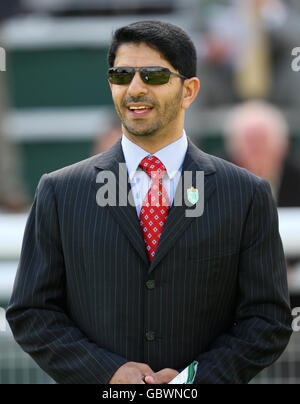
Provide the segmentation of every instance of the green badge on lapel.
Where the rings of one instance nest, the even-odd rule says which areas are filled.
[[[187,194],[188,200],[191,204],[195,204],[197,203],[199,198],[199,194],[198,189],[192,187],[188,189],[187,190]]]

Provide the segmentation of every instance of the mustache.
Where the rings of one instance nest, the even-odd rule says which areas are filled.
[[[158,104],[155,100],[142,96],[138,97],[130,96],[123,100],[122,105],[124,107],[128,107],[126,106],[132,103],[144,103],[153,107],[158,106]]]

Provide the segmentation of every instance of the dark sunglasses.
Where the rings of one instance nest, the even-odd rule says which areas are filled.
[[[141,78],[144,83],[152,85],[160,85],[168,83],[171,75],[178,77],[184,80],[188,78],[177,73],[171,72],[168,68],[164,67],[156,66],[148,66],[144,67],[137,68],[131,67],[113,67],[108,70],[108,78],[111,84],[124,85],[129,84],[132,80],[136,72],[139,72]]]

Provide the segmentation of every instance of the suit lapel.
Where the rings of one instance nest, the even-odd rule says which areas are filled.
[[[157,249],[153,260],[149,269],[149,273],[151,273],[165,255],[175,243],[175,242],[195,219],[194,217],[186,217],[185,212],[192,207],[186,204],[184,196],[187,194],[187,189],[191,186],[196,187],[196,172],[203,171],[204,173],[204,206],[212,194],[215,189],[215,180],[214,176],[215,170],[214,166],[209,156],[205,153],[199,150],[193,143],[189,141],[188,148],[182,169],[181,182],[177,188],[176,193],[177,197],[182,196],[182,206],[176,206],[172,205]],[[184,172],[192,172],[192,184],[186,183],[183,182]]]
[[[128,180],[128,173],[125,164],[125,162],[120,139],[111,149],[99,155],[99,159],[95,165],[97,169],[109,171],[114,173],[116,180],[117,206],[111,206],[107,205],[107,207],[135,249],[146,264],[149,265],[149,261],[146,253],[145,244],[142,234],[136,210],[136,207],[128,203],[124,206],[119,206],[120,196],[127,200],[127,197],[131,189],[130,183]],[[124,180],[121,181],[119,163],[123,163],[121,173],[121,175]],[[95,182],[95,186],[99,189],[100,185]]]

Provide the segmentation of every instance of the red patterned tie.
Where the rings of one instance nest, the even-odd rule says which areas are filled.
[[[152,180],[150,188],[141,207],[140,218],[140,222],[145,242],[148,255],[150,262],[153,260],[158,243],[169,212],[169,199],[166,191],[162,183],[164,175],[166,171],[162,162],[154,156],[148,156],[141,161],[140,166]]]

